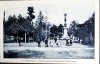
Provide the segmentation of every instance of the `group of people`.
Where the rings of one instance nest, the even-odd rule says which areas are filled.
[[[38,47],[41,47],[41,41],[43,41],[45,43],[45,47],[53,47],[54,45],[59,46],[59,43],[57,41],[57,37],[53,37],[55,38],[46,38],[43,40],[41,40],[39,37],[36,42],[38,43]],[[66,46],[70,46],[74,43],[72,43],[72,39],[66,39]],[[18,40],[19,46],[21,46],[20,41],[21,43],[21,38],[19,36]]]
[[[53,47],[55,43],[56,46],[59,46],[59,43],[57,41],[57,37],[53,38],[45,38],[43,42],[45,43],[45,47]],[[66,39],[66,46],[68,46],[72,45],[72,40],[70,39]],[[38,47],[41,47],[41,40],[39,38],[37,42],[38,43]]]
[[[70,39],[66,39],[66,46],[68,46],[72,45],[72,40]]]
[[[52,39],[48,38],[45,38],[43,42],[45,43],[45,47],[50,47],[48,46],[53,47],[53,43],[54,41],[56,45],[58,45],[56,36],[55,38],[50,38]],[[38,46],[39,47],[41,47],[41,40],[39,39],[37,40]]]

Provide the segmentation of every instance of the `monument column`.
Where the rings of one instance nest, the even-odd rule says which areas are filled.
[[[69,37],[67,33],[67,21],[66,23],[67,19],[66,20],[67,15],[66,12],[64,15],[64,32],[63,37],[65,38]]]

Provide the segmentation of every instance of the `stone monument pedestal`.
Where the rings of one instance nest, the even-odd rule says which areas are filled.
[[[68,36],[67,31],[67,27],[64,27],[64,31],[63,38],[67,38],[66,39],[70,37]]]

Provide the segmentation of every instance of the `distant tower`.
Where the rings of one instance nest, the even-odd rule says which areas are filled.
[[[47,7],[46,10],[46,23],[48,19],[47,14]]]
[[[67,13],[65,13],[64,16],[64,32],[63,37],[66,38],[68,37],[67,30],[67,21],[66,16],[67,18]]]
[[[47,12],[47,7],[46,10],[46,14],[45,18],[46,26],[46,35],[45,33],[46,37],[47,39],[48,37],[47,31],[48,33],[47,26],[47,19],[48,21]]]

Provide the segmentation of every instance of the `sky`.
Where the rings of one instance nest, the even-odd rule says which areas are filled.
[[[67,25],[68,27],[73,20],[74,20],[78,23],[84,23],[87,19],[88,21],[88,18],[92,16],[93,12],[95,12],[95,7],[94,0],[88,0],[84,1],[80,0],[66,1],[68,0],[64,1],[66,0],[60,1],[62,0],[57,1],[59,0],[54,0],[48,1],[42,0],[42,2],[40,1],[34,0],[36,1],[19,1],[15,2],[17,1],[10,2],[12,1],[8,2],[5,2],[4,4],[5,16],[7,21],[8,16],[11,15],[13,16],[15,14],[17,16],[20,14],[24,17],[28,16],[27,11],[27,7],[29,6],[33,6],[34,8],[35,13],[33,14],[36,16],[34,20],[33,18],[33,22],[35,22],[39,13],[40,9],[45,17],[46,15],[46,10],[47,8],[47,12],[48,22],[49,22],[53,24],[59,25],[60,24],[64,24],[64,13],[67,13],[67,18],[66,16],[67,20]]]

